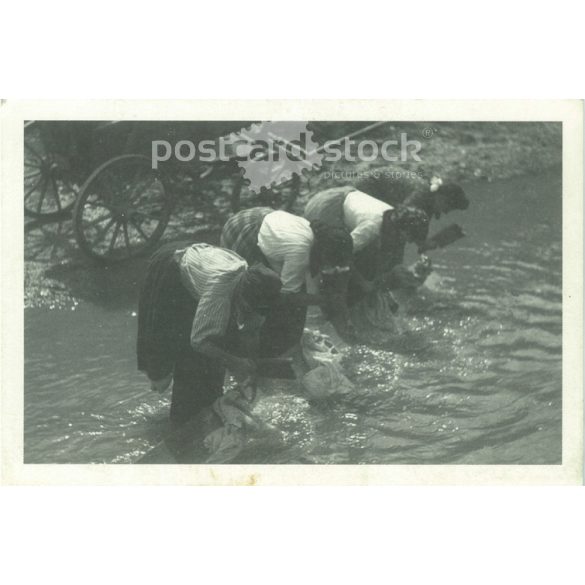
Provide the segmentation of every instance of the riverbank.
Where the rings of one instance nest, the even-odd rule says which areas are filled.
[[[392,164],[392,168],[402,172],[413,172],[422,177],[436,176],[461,183],[480,182],[488,183],[517,176],[545,174],[561,167],[562,158],[562,127],[556,123],[527,123],[505,122],[490,123],[470,122],[447,123],[443,122],[403,122],[384,125],[365,135],[367,139],[379,143],[405,133],[409,140],[421,141],[420,161],[412,160]],[[80,300],[88,300],[105,306],[132,303],[145,266],[145,259],[136,259],[117,266],[94,266],[77,249],[69,217],[60,221],[27,223],[25,227],[25,307],[65,308],[74,310]],[[347,182],[348,173],[361,173],[389,167],[380,161],[368,162],[326,164],[318,171],[314,171],[301,180],[300,194],[293,208],[297,212],[301,212],[309,196],[315,192],[336,184]],[[189,198],[181,200],[165,233],[165,240],[193,236],[193,225],[201,225],[200,212]],[[198,232],[196,237],[214,242],[228,209],[224,201],[218,201],[218,206],[222,211],[211,218],[204,232]],[[356,123],[336,127],[338,137],[352,130]],[[332,136],[319,136],[316,131],[315,139],[321,143]],[[249,203],[244,196],[243,205]]]

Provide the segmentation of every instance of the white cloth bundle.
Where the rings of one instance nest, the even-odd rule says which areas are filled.
[[[303,357],[306,364],[309,369],[313,369],[321,365],[331,363],[335,363],[339,364],[341,360],[341,355],[328,336],[312,330],[304,329],[301,339],[301,348]]]
[[[354,387],[344,374],[340,364],[342,356],[328,336],[305,328],[301,340],[302,355],[309,371],[302,376],[301,385],[306,394],[312,399],[321,400],[337,395],[350,393]]]
[[[338,395],[348,394],[354,390],[354,386],[348,378],[344,375],[340,366],[336,363],[328,363],[319,366],[307,372],[301,381],[301,385],[310,398],[317,400],[323,400]]]
[[[251,431],[256,432],[279,432],[273,426],[263,421],[251,411],[258,400],[258,392],[254,391],[250,394],[256,398],[252,401],[245,398],[247,388],[231,389],[213,403],[212,408],[224,424],[207,435],[204,440],[204,445],[211,453],[206,463],[228,463],[234,460],[244,448],[246,441],[246,434]]]
[[[387,291],[377,290],[371,293],[351,308],[350,312],[352,321],[358,340],[362,343],[375,346],[384,346],[403,332],[399,321],[392,311],[393,299]]]

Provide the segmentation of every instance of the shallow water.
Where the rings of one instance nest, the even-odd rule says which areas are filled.
[[[561,174],[466,185],[472,207],[465,213],[450,214],[447,221],[433,222],[431,233],[453,220],[463,225],[469,236],[446,249],[430,253],[436,270],[418,296],[403,303],[399,322],[425,339],[425,349],[412,353],[398,353],[358,346],[345,350],[345,371],[358,387],[354,394],[323,404],[312,404],[300,393],[278,385],[262,399],[256,412],[282,432],[280,440],[255,435],[235,462],[265,463],[556,464],[561,460]],[[34,308],[25,310],[25,463],[127,463],[135,461],[168,434],[168,398],[151,393],[145,378],[135,370],[134,350],[136,323],[132,292],[125,303],[79,303],[63,308]]]

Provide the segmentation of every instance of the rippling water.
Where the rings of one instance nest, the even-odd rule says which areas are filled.
[[[282,432],[281,441],[253,436],[236,462],[264,463],[561,464],[561,174],[466,185],[472,204],[468,212],[449,216],[447,223],[459,221],[469,235],[449,249],[432,253],[436,271],[416,298],[403,301],[399,324],[425,338],[425,349],[412,353],[397,353],[360,346],[345,349],[345,368],[358,389],[353,395],[323,404],[310,404],[303,395],[278,386],[259,403],[259,414]],[[136,322],[133,306],[111,310],[89,303],[81,303],[66,310],[31,309],[25,310],[25,463],[126,463],[134,461],[168,434],[168,399],[150,393],[144,377],[135,370],[134,350]],[[431,232],[442,225],[434,222]]]

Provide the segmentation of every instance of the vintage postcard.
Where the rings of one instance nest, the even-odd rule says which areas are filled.
[[[2,483],[10,484],[302,485],[307,484],[581,484],[583,473],[583,102],[569,101],[89,101],[3,102],[1,109],[2,304]]]

